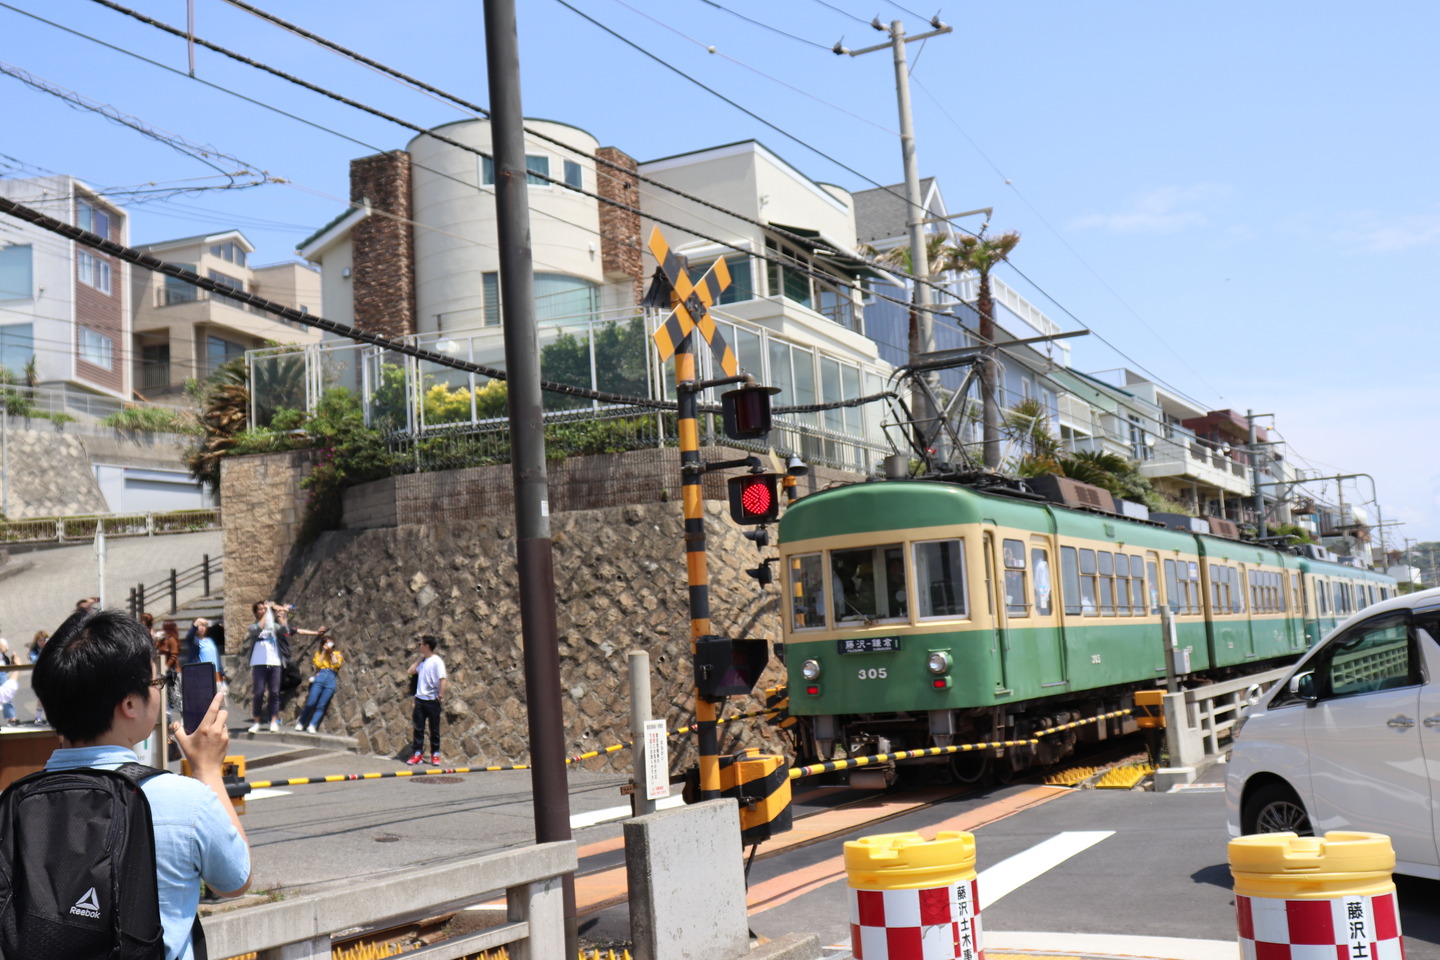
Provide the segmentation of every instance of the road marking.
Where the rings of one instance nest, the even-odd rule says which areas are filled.
[[[1059,834],[984,870],[977,876],[983,909],[989,907],[1006,895],[1079,853],[1113,835],[1115,831],[1073,831]]]
[[[570,821],[571,829],[578,829],[616,820],[627,819],[632,816],[631,806],[625,805],[571,815]],[[656,810],[669,809],[683,805],[684,801],[679,795],[656,801]]]
[[[244,800],[249,801],[292,795],[292,791],[267,788],[259,788],[252,790],[245,795]]]

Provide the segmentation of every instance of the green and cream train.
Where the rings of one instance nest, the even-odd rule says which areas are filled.
[[[885,480],[835,487],[790,504],[779,526],[782,611],[791,714],[802,718],[800,752],[826,759],[936,746],[1025,739],[1033,732],[1131,706],[1134,691],[1166,682],[1167,666],[1186,682],[1256,672],[1297,656],[1353,611],[1395,594],[1394,580],[1371,571],[1240,541],[1050,502],[1024,492],[988,493],[947,481]],[[991,752],[1001,776],[1068,756],[1079,737],[1103,737],[1123,730],[1119,720],[1078,727],[1027,746]],[[937,757],[962,779],[978,777],[989,758],[981,751]],[[1161,622],[1162,608],[1171,611],[1175,636],[1173,650]]]

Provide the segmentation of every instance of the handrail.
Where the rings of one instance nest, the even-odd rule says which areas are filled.
[[[348,881],[336,889],[209,916],[202,920],[209,954],[222,958],[258,953],[262,960],[284,956],[288,960],[330,960],[334,933],[369,927],[385,928],[422,915],[428,916],[484,901],[495,891],[505,890],[507,922],[466,936],[447,940],[426,949],[429,960],[455,960],[501,946],[516,945],[509,953],[516,960],[546,960],[565,956],[565,942],[561,877],[577,869],[577,850],[573,840],[511,849],[450,863],[397,872],[372,880]]]
[[[179,588],[192,586],[198,583],[202,586],[201,596],[212,596],[212,576],[223,572],[223,554],[213,558],[208,554],[204,554],[202,560],[193,566],[182,570],[172,569],[167,577],[150,585],[138,584],[130,590],[128,604],[131,615],[138,617],[145,609],[147,596],[160,596],[167,588],[170,596],[170,613],[177,612],[179,605],[178,598]]]

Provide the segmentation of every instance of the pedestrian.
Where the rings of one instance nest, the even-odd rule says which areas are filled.
[[[435,636],[426,635],[419,638],[419,659],[409,667],[409,674],[416,676],[415,700],[413,711],[413,725],[414,733],[411,756],[407,762],[412,766],[423,762],[422,752],[426,724],[429,723],[431,754],[429,763],[440,766],[440,728],[442,707],[448,683],[445,664],[436,652],[441,642]]]
[[[178,710],[180,706],[178,677],[181,645],[176,622],[172,620],[164,620],[154,642],[157,653],[164,658],[163,671],[168,680],[168,708],[172,711]]]
[[[216,672],[217,685],[229,682],[223,669],[218,649],[210,633],[210,622],[204,617],[194,619],[187,636],[187,647],[190,651],[188,661],[193,663],[206,662],[212,664]]]
[[[18,689],[18,677],[16,672],[0,670],[0,716],[7,725],[16,721],[16,712],[13,701]],[[0,637],[0,665],[8,666],[18,664],[18,657],[10,652],[7,641]]]
[[[251,624],[247,633],[245,653],[252,669],[253,697],[252,725],[247,729],[250,734],[259,733],[268,716],[269,732],[279,732],[280,687],[284,662],[276,634],[275,605],[268,601],[257,601],[251,606],[255,621]]]
[[[158,641],[160,639],[159,634],[154,625],[154,615],[148,612],[142,612],[139,616],[139,620],[153,639]]]
[[[49,633],[42,629],[35,633],[29,649],[29,659],[32,664],[37,662],[45,645],[49,638]],[[43,705],[37,702],[34,724],[38,726],[45,725],[46,721]]]
[[[79,599],[76,603],[75,608],[76,612],[87,611],[93,607],[98,609],[99,605],[99,597],[87,597]]]
[[[296,723],[296,729],[315,734],[338,687],[338,672],[344,662],[344,657],[326,628],[322,627],[319,632],[321,639],[320,649],[312,655],[312,665],[315,671],[311,681],[306,703]]]
[[[138,622],[119,611],[77,611],[60,627],[38,662],[31,683],[52,717],[61,742],[46,764],[47,771],[87,768],[115,769],[138,760],[133,747],[153,734],[160,707],[160,687],[165,683],[154,667],[154,644]],[[237,897],[250,885],[250,852],[244,830],[227,795],[222,765],[229,741],[223,698],[217,695],[195,732],[187,735],[179,723],[172,724],[169,732],[190,764],[191,777],[162,774],[145,779],[140,787],[149,803],[155,843],[158,895],[166,960],[194,960],[193,937],[202,881],[216,897]]]
[[[282,661],[281,700],[288,700],[291,694],[300,687],[303,679],[292,652],[295,648],[294,638],[300,635],[319,636],[324,629],[312,630],[295,627],[289,623],[289,616],[294,608],[286,605],[276,605],[274,611],[276,622],[275,633]]]

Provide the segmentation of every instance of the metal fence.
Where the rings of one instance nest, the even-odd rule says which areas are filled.
[[[0,522],[0,543],[61,543],[93,540],[97,531],[102,529],[107,537],[132,537],[194,532],[221,529],[220,508],[203,509],[154,513],[132,513],[86,516],[36,518]]]
[[[104,424],[105,420],[127,409],[151,409],[162,410],[182,418],[192,413],[189,407],[132,401],[63,389],[5,384],[0,386],[0,416],[6,416],[13,421],[23,421],[31,428],[41,427],[48,421],[57,430],[68,432],[110,434],[115,428]]]

